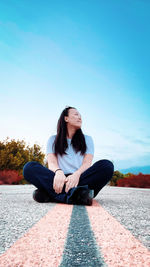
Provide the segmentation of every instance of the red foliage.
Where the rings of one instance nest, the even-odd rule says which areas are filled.
[[[122,179],[119,179],[117,182],[117,186],[126,187],[131,187],[146,188],[150,188],[150,175],[146,174],[139,173],[138,175],[134,175],[134,174],[127,178],[126,177]]]
[[[19,175],[18,171],[14,170],[4,170],[0,171],[0,185],[5,184],[19,184],[19,180],[20,181],[24,178],[20,175]]]

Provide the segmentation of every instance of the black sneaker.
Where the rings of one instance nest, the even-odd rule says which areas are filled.
[[[48,192],[47,192],[44,190],[36,189],[33,193],[33,199],[38,202],[41,203],[53,202],[51,197],[49,196]]]
[[[76,204],[79,205],[86,205],[91,206],[92,204],[92,197],[91,199],[89,192],[90,194],[90,190],[88,189],[84,189],[80,190],[77,194],[76,199]]]
[[[83,186],[79,186],[75,188],[70,189],[68,193],[69,193],[67,197],[67,202],[68,204],[85,205],[91,206],[92,205],[93,197],[93,190],[90,190],[87,185]]]

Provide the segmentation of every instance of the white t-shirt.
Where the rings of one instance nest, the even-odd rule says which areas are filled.
[[[80,155],[80,151],[76,153],[71,143],[71,139],[67,138],[68,146],[68,147],[65,152],[68,153],[61,156],[59,153],[57,157],[58,161],[58,166],[63,170],[64,174],[73,173],[78,169],[79,169],[82,164],[84,156],[85,155]],[[84,135],[86,144],[87,145],[87,149],[85,153],[86,154],[90,154],[94,155],[94,145],[92,137],[87,135]],[[52,135],[48,140],[46,148],[46,154],[53,153],[55,153],[53,147],[53,145],[56,135]]]

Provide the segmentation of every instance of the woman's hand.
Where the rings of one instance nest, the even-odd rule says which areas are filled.
[[[65,180],[66,184],[65,191],[66,193],[72,188],[77,186],[79,182],[80,175],[78,173],[74,173],[72,174],[67,177],[66,178],[66,182]]]
[[[66,176],[64,175],[63,171],[57,171],[54,177],[53,184],[53,188],[57,194],[61,193],[66,180]]]

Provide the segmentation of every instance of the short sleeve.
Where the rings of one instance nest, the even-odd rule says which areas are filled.
[[[55,152],[53,148],[53,144],[55,139],[55,135],[54,135],[50,137],[47,142],[46,149],[46,154],[52,153],[56,153]]]
[[[87,148],[87,149],[85,153],[86,154],[90,154],[94,155],[94,144],[93,140],[91,136],[87,136],[85,137]]]

